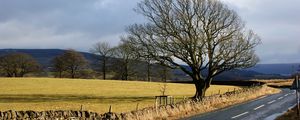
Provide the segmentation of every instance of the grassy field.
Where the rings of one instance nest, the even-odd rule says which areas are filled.
[[[103,113],[108,111],[110,104],[112,107],[112,112],[125,112],[135,110],[138,102],[140,108],[154,105],[154,96],[161,95],[160,89],[165,85],[162,83],[134,82],[129,81],[97,80],[73,79],[38,78],[0,78],[0,111],[13,110],[35,110],[39,111],[46,110],[79,110],[82,104],[84,110],[88,110]],[[185,96],[190,97],[195,93],[194,85],[190,84],[177,84],[167,83],[167,94],[174,96],[177,100],[181,99]],[[220,91],[223,93],[229,91],[227,90],[239,89],[239,87],[229,86],[221,86],[213,85],[207,90],[207,95],[216,94]]]
[[[290,88],[294,80],[292,79],[275,79],[271,80],[253,80],[255,81],[264,83],[269,86],[280,88],[281,87]]]

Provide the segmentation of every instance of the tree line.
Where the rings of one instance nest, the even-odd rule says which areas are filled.
[[[165,81],[172,76],[170,69],[155,63],[151,64],[147,61],[136,51],[135,51],[134,47],[127,43],[122,41],[118,46],[112,47],[109,43],[105,42],[99,42],[95,44],[91,47],[90,52],[93,56],[96,61],[90,61],[85,58],[83,54],[74,50],[67,50],[62,54],[55,57],[51,60],[51,66],[47,69],[38,63],[31,55],[24,53],[11,53],[4,55],[0,56],[0,76],[11,77],[38,76],[44,76],[40,73],[45,73],[49,76],[60,78],[96,78],[101,79],[130,80],[138,80],[149,81],[149,82],[153,80],[158,81]]]

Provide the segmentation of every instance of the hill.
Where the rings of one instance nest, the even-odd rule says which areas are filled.
[[[296,68],[297,64],[258,64],[258,65],[252,68],[241,70],[234,70],[225,72],[220,75],[215,79],[220,81],[229,80],[240,80],[259,79],[282,78],[286,78],[282,75],[287,75],[291,74],[292,70],[292,68]],[[62,54],[66,50],[58,49],[0,49],[0,56],[3,55],[14,52],[18,52],[30,54],[32,56],[46,69],[50,67],[51,65],[51,60],[55,57]],[[173,76],[172,80],[177,81],[191,81],[190,77],[180,70],[172,70]],[[97,60],[93,54],[85,52],[81,52],[88,61],[92,64],[96,64]],[[187,67],[189,66],[184,66]]]
[[[295,63],[292,63],[288,64],[259,64],[254,67],[247,69],[250,70],[266,74],[279,74],[285,76],[290,76],[288,75],[295,73],[293,72],[299,71],[299,66],[300,64]]]
[[[57,49],[0,49],[0,56],[3,55],[11,53],[16,53],[14,52],[21,53],[25,53],[30,55],[34,58],[45,68],[47,68],[51,66],[51,60],[55,57],[60,55],[64,53],[67,50]],[[81,52],[84,56],[89,62],[95,62],[96,60],[96,59],[93,54],[85,52]]]
[[[290,76],[285,76],[278,74],[266,74],[255,71],[255,68],[254,70],[244,69],[235,69],[233,70],[227,71],[220,74],[221,75],[216,76],[214,80],[217,81],[238,81],[243,80],[260,79],[285,79],[289,77]],[[174,76],[175,76],[174,81],[191,81],[191,78],[186,74],[183,71],[179,70],[173,70]],[[204,77],[206,73],[204,71]],[[189,67],[187,66],[186,66],[184,67]]]

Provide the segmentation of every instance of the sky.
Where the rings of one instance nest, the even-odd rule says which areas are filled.
[[[9,48],[27,49],[31,48],[38,49],[47,49],[51,48],[66,49],[74,49],[80,51],[89,51],[92,45],[100,41],[106,41],[113,45],[117,45],[121,36],[126,34],[125,27],[135,23],[142,23],[146,21],[143,16],[138,14],[133,11],[137,4],[140,0],[51,0],[0,0],[0,49]],[[300,0],[221,0],[231,8],[235,10],[242,18],[246,23],[247,28],[251,29],[257,33],[262,39],[262,43],[256,48],[256,52],[260,58],[260,63],[300,63],[300,7]]]

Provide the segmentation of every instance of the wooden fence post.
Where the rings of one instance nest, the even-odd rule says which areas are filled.
[[[112,108],[111,104],[109,108],[109,113],[111,113],[112,109]]]
[[[173,104],[175,104],[175,96],[173,99]]]
[[[175,96],[173,99],[173,104],[175,104]]]
[[[137,111],[139,107],[139,103],[137,103],[136,107],[136,111]]]
[[[155,104],[156,112],[158,107],[157,97],[155,97]]]
[[[158,114],[158,108],[157,95],[155,98],[155,109],[157,116]]]

